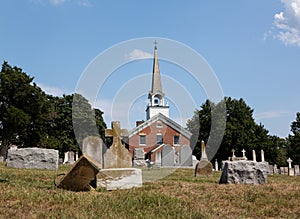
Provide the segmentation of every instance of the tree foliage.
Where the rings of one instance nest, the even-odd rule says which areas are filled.
[[[236,100],[226,96],[223,101],[225,101],[226,109],[218,107],[221,103],[215,104],[208,100],[202,105],[200,109],[195,111],[193,118],[188,121],[187,126],[192,135],[191,143],[195,145],[194,153],[199,159],[201,156],[201,140],[213,142],[207,145],[207,153],[210,160],[216,159],[220,160],[226,160],[232,155],[232,151],[234,148],[236,156],[242,156],[241,150],[245,149],[247,158],[252,159],[252,150],[254,150],[258,153],[262,148],[265,152],[265,159],[271,163],[277,163],[280,155],[280,147],[286,143],[280,139],[273,136],[269,136],[267,131],[262,124],[256,124],[253,115],[253,110],[247,105],[243,99]],[[212,112],[216,111],[217,108],[218,113],[214,113],[214,117],[224,115],[226,116],[226,126],[223,138],[220,145],[214,145],[214,141],[209,141],[209,138],[215,138],[214,135],[218,126],[214,127],[211,126],[212,116]],[[259,160],[261,158],[257,156]]]
[[[300,162],[300,113],[299,111],[296,115],[296,120],[292,122],[291,127],[291,133],[288,137],[288,140],[289,144],[287,150],[287,156],[291,158],[293,161],[293,163],[295,163],[299,164]]]
[[[0,74],[0,137],[1,145],[0,156],[6,157],[7,150],[9,145],[15,144],[19,147],[36,147],[51,148],[59,150],[61,157],[66,150],[79,151],[79,145],[84,137],[91,135],[99,135],[104,138],[104,131],[106,127],[102,117],[103,112],[98,109],[93,109],[86,98],[79,94],[63,95],[63,97],[55,97],[44,93],[33,81],[34,78],[29,76],[17,67],[12,67],[6,62],[4,62]],[[82,136],[76,139],[74,132],[74,119],[81,131]],[[74,115],[72,106],[74,101],[79,101],[78,109]],[[91,125],[96,128],[91,132]]]

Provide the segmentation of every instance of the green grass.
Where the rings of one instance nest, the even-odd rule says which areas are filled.
[[[195,178],[193,169],[168,170],[164,169],[143,170],[143,177],[148,179],[141,188],[126,190],[108,191],[101,189],[88,192],[73,192],[56,188],[53,182],[54,176],[59,173],[66,173],[70,166],[60,166],[59,171],[18,169],[7,168],[0,163],[0,218],[300,218],[300,177],[277,176],[269,176],[267,184],[257,186],[249,185],[219,185],[220,172],[215,172],[211,178]],[[170,173],[172,174],[156,181],[150,181],[151,177],[161,176]]]

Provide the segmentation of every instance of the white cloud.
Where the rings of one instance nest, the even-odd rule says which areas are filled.
[[[280,111],[275,111],[263,112],[255,114],[255,118],[258,120],[267,119],[277,118],[289,116],[290,114],[290,112],[282,110]]]
[[[135,59],[143,59],[150,58],[153,56],[150,53],[143,51],[139,49],[134,49],[131,53],[127,54],[125,54],[125,58],[130,60]]]
[[[57,88],[59,87],[52,87],[44,84],[38,83],[36,84],[47,94],[55,96],[59,96],[60,97],[64,95],[62,94],[70,94],[70,92],[69,92],[65,89]]]
[[[274,15],[274,26],[276,30],[275,37],[282,41],[285,45],[295,45],[300,46],[300,0],[281,0],[281,1],[284,5],[284,11],[278,13]]]
[[[78,4],[81,6],[88,7],[92,7],[93,6],[91,2],[88,0],[79,0]]]

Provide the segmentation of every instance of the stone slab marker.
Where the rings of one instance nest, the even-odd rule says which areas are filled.
[[[208,160],[200,160],[197,164],[195,168],[195,177],[203,177],[203,176],[205,177],[212,176],[212,172],[213,166]]]
[[[296,176],[300,175],[299,165],[294,165],[294,172]]]
[[[180,153],[180,166],[191,166],[193,165],[192,156],[192,151],[190,147],[186,145],[185,145],[181,148]]]
[[[2,156],[0,156],[0,162],[4,162],[4,157]]]
[[[161,157],[162,162],[162,166],[174,166],[175,158],[175,152],[172,146],[167,144],[168,145],[164,145],[161,152],[162,154],[162,159]]]
[[[128,131],[125,129],[121,129],[120,126],[120,122],[116,121],[113,121],[111,125],[113,129],[106,129],[105,132],[105,136],[108,137],[113,137],[113,142],[109,149],[108,149],[104,155],[104,167],[105,169],[114,168],[128,168],[132,167],[132,160],[130,152],[125,148],[121,141],[121,137],[129,136],[128,135]]]
[[[256,154],[255,150],[252,150],[252,158],[254,159],[252,159],[255,163],[256,161]]]
[[[69,171],[60,181],[56,187],[74,191],[78,191],[87,190],[89,184],[93,179],[94,181],[97,174],[101,168],[101,164],[89,157],[88,155],[84,154],[74,163],[72,167]]]
[[[146,166],[145,153],[144,148],[134,148],[133,155],[134,155],[133,162],[133,166],[141,167]]]
[[[96,136],[89,136],[85,138],[84,137],[82,148],[82,153],[87,155],[92,158],[96,161],[101,164],[103,164],[103,157],[102,159],[103,153],[103,141],[100,137]]]
[[[16,149],[9,149],[8,152],[7,161],[7,165],[8,167],[19,168],[25,168],[30,169],[34,168],[39,169],[47,169],[54,170],[58,168],[58,163],[59,157],[58,150],[51,149],[35,148],[18,148]]]
[[[264,162],[244,161],[224,161],[224,165],[219,183],[222,184],[261,184],[266,183],[267,179],[267,173],[265,170],[269,168],[268,163]]]

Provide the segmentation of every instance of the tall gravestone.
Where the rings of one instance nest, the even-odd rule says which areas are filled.
[[[103,141],[100,137],[96,136],[89,136],[85,138],[84,138],[82,146],[82,153],[87,155],[102,165],[103,165],[103,157],[102,159],[103,153]]]
[[[212,170],[213,168],[212,164],[208,159],[206,152],[206,147],[204,141],[201,141],[201,155],[202,155],[200,160],[197,164],[195,168],[195,177],[199,176],[201,177],[203,176],[207,177],[208,176],[212,176]]]
[[[294,172],[296,176],[300,175],[299,166],[300,165],[294,165]]]
[[[162,159],[161,157],[162,161],[162,166],[174,166],[175,158],[175,153],[173,147],[171,145],[167,144],[168,145],[164,145],[162,149]]]
[[[193,165],[192,156],[192,151],[190,147],[186,145],[184,145],[180,150],[180,165],[183,166],[191,166]]]

